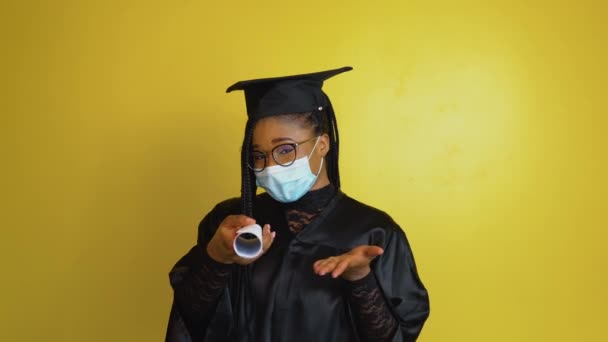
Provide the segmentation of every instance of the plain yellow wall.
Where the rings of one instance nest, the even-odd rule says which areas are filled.
[[[243,94],[224,94],[225,87],[240,79],[300,73],[352,64],[355,70],[325,83],[335,105],[341,134],[343,189],[352,196],[389,212],[405,229],[412,244],[422,278],[431,293],[432,313],[419,341],[604,341],[608,335],[601,326],[608,321],[607,240],[607,50],[606,5],[601,1],[481,1],[474,3],[451,1],[310,1],[302,2],[272,1],[4,1],[0,4],[1,50],[1,260],[0,341],[162,341],[172,295],[166,275],[175,261],[194,244],[198,220],[217,202],[239,194],[239,150],[245,118]]]

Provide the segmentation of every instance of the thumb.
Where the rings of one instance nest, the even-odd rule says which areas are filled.
[[[384,253],[384,251],[381,247],[375,246],[368,246],[365,251],[365,255],[370,258],[374,258]]]

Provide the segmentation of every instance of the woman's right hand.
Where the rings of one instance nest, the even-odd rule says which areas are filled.
[[[221,222],[213,237],[209,242],[206,248],[209,256],[216,261],[221,263],[228,264],[236,263],[242,265],[246,265],[256,260],[269,249],[277,232],[271,232],[269,224],[264,225],[262,230],[263,238],[263,252],[257,258],[244,258],[237,256],[233,248],[233,242],[237,235],[237,231],[242,227],[256,223],[255,219],[242,215],[229,215]]]

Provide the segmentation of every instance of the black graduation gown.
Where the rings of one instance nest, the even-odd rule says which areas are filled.
[[[415,341],[429,313],[429,300],[427,292],[419,278],[412,253],[405,235],[398,225],[385,213],[356,201],[339,191],[325,209],[305,229],[295,236],[288,230],[282,206],[265,194],[256,196],[254,219],[261,225],[269,223],[277,235],[271,248],[260,259],[248,266],[233,265],[230,279],[209,319],[187,325],[174,298],[166,339],[173,342],[198,341],[264,341],[362,341],[350,308],[344,280],[313,274],[313,263],[317,260],[345,253],[358,245],[376,245],[384,248],[384,254],[376,258],[371,265],[373,273],[390,309],[400,325],[392,341]],[[198,244],[176,264],[170,273],[171,284],[175,287],[184,273],[196,268],[201,259],[202,247],[206,246],[219,224],[229,214],[239,214],[240,200],[236,198],[218,204],[199,225]]]

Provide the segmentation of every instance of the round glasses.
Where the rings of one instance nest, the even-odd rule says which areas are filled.
[[[297,147],[300,145],[318,138],[318,136],[301,142],[280,144],[272,149],[271,154],[277,165],[286,167],[292,165],[297,158]],[[248,163],[249,168],[256,172],[260,172],[266,168],[268,159],[266,153],[258,150],[253,150]]]

